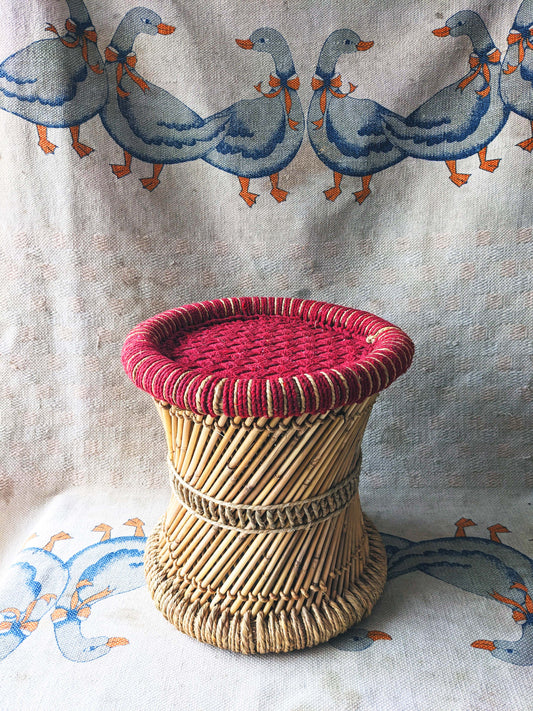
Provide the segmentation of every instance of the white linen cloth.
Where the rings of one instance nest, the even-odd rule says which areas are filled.
[[[470,646],[477,639],[510,640],[508,647],[518,649],[522,628],[512,617],[513,608],[416,570],[388,581],[383,595],[371,614],[348,635],[311,649],[282,655],[243,656],[197,642],[174,629],[154,606],[144,585],[92,601],[90,615],[80,618],[84,650],[74,636],[57,645],[50,613],[44,614],[38,626],[16,649],[0,660],[1,711],[59,711],[105,709],[120,711],[130,709],[221,711],[386,711],[526,711],[530,709],[533,678],[533,645],[521,648],[530,665],[520,666],[493,656],[490,651]],[[488,491],[482,498],[473,490],[452,490],[437,497],[426,491],[373,492],[363,487],[363,505],[382,533],[417,541],[441,539],[440,548],[451,548],[455,542],[473,541],[481,554],[469,577],[505,593],[499,575],[485,576],[481,559],[487,554],[508,565],[517,550],[529,561],[529,578],[533,569],[531,498]],[[24,518],[25,532],[14,537],[6,525],[1,536],[4,564],[15,563],[11,571],[3,566],[0,595],[3,607],[17,561],[27,560],[29,547],[45,547],[53,535],[64,532],[72,538],[59,537],[50,552],[66,563],[81,551],[86,560],[100,545],[99,561],[109,555],[113,539],[119,540],[114,549],[124,549],[124,535],[142,552],[145,538],[134,536],[135,527],[122,525],[132,518],[140,518],[148,532],[167,503],[167,490],[156,489],[148,495],[117,490],[76,488],[64,492]],[[114,586],[119,580],[111,565],[99,575],[81,566],[94,583],[89,595]],[[509,530],[487,549],[488,527],[499,523]],[[9,606],[25,609],[24,587],[19,578]],[[455,538],[455,522],[466,516],[478,525],[466,528],[467,538]],[[128,639],[129,644],[105,647],[108,638]],[[392,639],[378,638],[372,643],[366,632],[383,632]],[[112,528],[108,542],[97,543],[106,533],[102,523]],[[23,551],[15,550],[32,534]],[[444,552],[441,557],[444,565],[451,560]],[[39,566],[41,571],[53,569],[51,564]],[[122,580],[133,578],[122,569]],[[103,656],[83,662],[95,653]],[[459,566],[453,572],[459,582]]]
[[[129,639],[90,662],[69,661],[56,644],[52,621],[56,598],[41,599],[24,618],[38,589],[27,585],[19,549],[34,531],[26,547],[53,546],[44,559],[58,559],[50,581],[67,579],[66,562],[106,533],[91,530],[101,522],[113,527],[110,538],[127,535],[137,545],[130,519],[141,518],[146,534],[166,507],[164,435],[150,400],[127,380],[119,360],[122,342],[135,323],[173,306],[215,297],[241,295],[291,295],[330,301],[368,310],[399,325],[413,338],[417,350],[411,370],[378,398],[363,445],[363,504],[382,532],[414,541],[454,538],[456,520],[471,517],[479,528],[466,528],[467,537],[489,538],[488,526],[500,524],[512,533],[493,532],[505,545],[531,558],[531,336],[533,211],[530,186],[532,154],[516,146],[530,136],[529,120],[514,113],[488,147],[487,160],[502,159],[494,173],[478,170],[478,155],[458,160],[457,171],[473,174],[461,189],[451,182],[444,162],[408,158],[371,178],[371,193],[360,206],[351,193],[361,190],[361,178],[344,176],[336,202],[327,201],[323,191],[335,185],[332,171],[318,159],[306,134],[295,158],[279,175],[279,187],[289,192],[284,203],[271,198],[269,176],[250,180],[250,191],[260,195],[251,209],[240,196],[238,178],[199,159],[162,168],[157,188],[149,193],[138,180],[152,175],[152,164],[132,159],[132,174],[117,180],[109,165],[125,163],[123,152],[96,116],[81,125],[79,141],[95,150],[80,160],[67,128],[48,128],[47,136],[58,148],[46,155],[39,146],[36,125],[7,110],[0,112],[0,437],[0,543],[3,559],[0,607],[18,610],[0,614],[0,636],[22,628],[23,642],[0,661],[0,709],[161,709],[289,711],[371,710],[526,711],[532,708],[533,659],[520,667],[469,644],[477,639],[517,640],[530,622],[512,618],[513,607],[490,596],[507,592],[487,571],[479,574],[489,587],[484,597],[416,570],[391,579],[373,615],[361,627],[390,634],[359,651],[329,645],[288,656],[248,659],[202,645],[173,630],[154,607],[144,586],[100,600],[81,624],[84,636]],[[234,44],[262,27],[278,30],[288,43],[300,81],[299,95],[305,116],[313,94],[311,83],[321,48],[332,31],[348,27],[374,47],[339,58],[344,92],[357,85],[350,97],[375,101],[403,116],[468,73],[472,43],[465,37],[435,37],[431,32],[460,10],[470,9],[480,14],[503,58],[519,2],[432,3],[349,0],[300,1],[146,0],[147,6],[176,31],[170,35],[140,35],[135,42],[136,72],[206,118],[241,100],[259,98],[255,85],[268,92],[273,59]],[[34,42],[56,36],[44,28],[51,22],[61,34],[69,11],[63,0],[6,1],[2,5],[1,61]],[[102,54],[133,1],[86,0]],[[49,542],[61,530],[73,537]],[[46,607],[38,627],[29,624]]]

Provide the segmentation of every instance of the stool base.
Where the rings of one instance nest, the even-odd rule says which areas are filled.
[[[314,646],[341,634],[368,615],[383,591],[387,574],[387,562],[386,553],[379,533],[371,521],[363,515],[365,531],[369,541],[369,554],[367,562],[355,585],[346,589],[334,599],[323,597],[319,605],[303,606],[298,614],[293,606],[290,613],[285,612],[252,615],[250,611],[231,614],[228,608],[223,609],[220,603],[212,606],[208,603],[202,605],[199,600],[191,603],[190,598],[194,591],[190,586],[183,592],[183,582],[178,576],[168,577],[160,561],[165,515],[159,522],[148,540],[145,557],[145,573],[149,589],[156,606],[177,629],[200,641],[225,649],[246,654],[292,651]]]

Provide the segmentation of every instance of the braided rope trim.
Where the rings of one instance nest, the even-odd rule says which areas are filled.
[[[170,458],[167,460],[170,473],[170,481],[173,493],[187,510],[197,517],[218,527],[250,534],[261,532],[273,532],[294,531],[313,526],[337,515],[349,505],[358,488],[361,460],[360,455],[357,464],[345,480],[318,496],[294,502],[263,506],[253,506],[228,502],[219,500],[197,490],[183,479],[177,471]]]
[[[144,569],[149,590],[155,605],[167,620],[183,633],[202,642],[235,652],[247,654],[282,653],[314,646],[323,643],[344,632],[369,614],[382,593],[387,578],[387,557],[380,535],[371,521],[363,514],[365,528],[369,541],[369,558],[356,583],[345,589],[333,599],[325,595],[319,605],[304,606],[299,614],[294,607],[290,613],[284,612],[252,615],[250,610],[233,614],[220,603],[214,605],[197,600],[191,604],[190,598],[195,589],[193,585],[184,591],[183,580],[178,576],[167,577],[167,572],[159,560],[165,516],[161,519],[148,539],[144,561]]]
[[[137,325],[128,335],[122,350],[122,361],[125,371],[135,385],[159,400],[168,402],[181,409],[214,416],[225,415],[231,417],[285,417],[297,415],[322,413],[361,401],[367,397],[384,389],[408,369],[414,355],[414,346],[411,340],[401,329],[371,313],[330,303],[292,298],[234,297],[189,304],[157,315]],[[262,315],[287,317],[306,322],[323,331],[334,328],[343,332],[347,338],[364,337],[368,346],[365,355],[334,367],[282,377],[273,375],[264,378],[220,376],[193,366],[184,368],[165,355],[164,344],[176,334],[232,318],[262,317]]]

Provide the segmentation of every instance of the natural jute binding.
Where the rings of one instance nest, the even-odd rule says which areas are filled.
[[[245,654],[288,651],[318,644],[346,630],[369,612],[382,591],[386,576],[386,556],[378,533],[362,512],[357,489],[361,462],[361,439],[377,394],[409,367],[413,351],[412,342],[400,329],[368,313],[330,304],[294,299],[241,298],[193,304],[153,317],[132,331],[123,348],[123,365],[134,382],[153,396],[166,432],[172,498],[167,511],[150,537],[145,560],[146,578],[156,605],[177,628],[200,640]]]

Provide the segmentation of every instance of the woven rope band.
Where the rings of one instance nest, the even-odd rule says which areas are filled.
[[[195,489],[180,476],[170,459],[168,459],[171,486],[174,494],[186,509],[196,516],[218,527],[239,531],[246,534],[255,534],[259,532],[272,532],[293,531],[313,526],[337,515],[347,507],[357,491],[361,466],[361,457],[359,457],[355,467],[345,480],[318,496],[294,502],[263,506],[252,506],[241,504],[234,504],[213,498]]]

